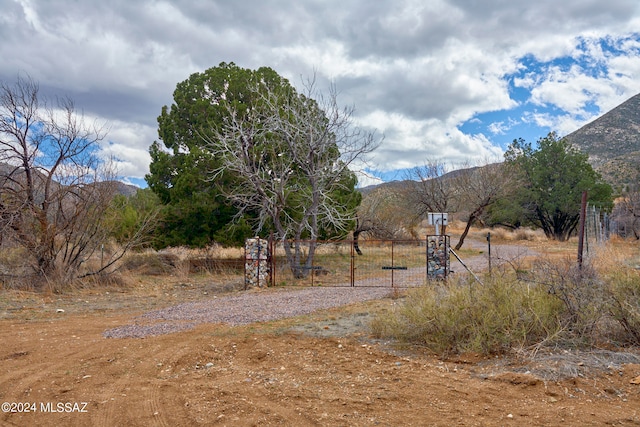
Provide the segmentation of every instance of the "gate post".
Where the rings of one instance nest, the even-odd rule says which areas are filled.
[[[394,288],[394,272],[395,268],[394,259],[394,240],[392,240],[391,243],[391,287]]]
[[[450,255],[449,257],[450,244],[449,235],[432,235],[427,237],[427,279],[446,279],[450,271]]]
[[[271,270],[269,263],[269,257],[270,248],[267,240],[257,237],[255,238],[247,239],[245,243],[245,289],[256,286],[261,287],[270,285],[269,281]]]
[[[272,232],[270,234],[268,242],[269,252],[268,256],[269,274],[269,284],[273,286],[276,282],[276,243]]]
[[[351,241],[351,249],[350,270],[350,286],[353,287],[355,286],[355,282],[354,280],[355,274],[354,269],[355,271],[355,247],[356,243],[355,239]]]

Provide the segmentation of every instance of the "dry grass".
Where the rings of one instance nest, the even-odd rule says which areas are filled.
[[[613,237],[605,244],[591,245],[590,257],[594,266],[598,271],[605,272],[609,272],[619,270],[621,266],[637,269],[640,264],[640,246],[637,241]]]
[[[0,289],[33,292],[40,292],[46,295],[57,294],[69,294],[87,289],[129,289],[142,278],[151,277],[158,281],[169,278],[187,282],[199,277],[207,276],[215,282],[224,281],[234,284],[242,280],[244,268],[244,248],[228,248],[216,245],[201,249],[191,249],[184,247],[171,248],[160,251],[150,249],[130,252],[111,268],[101,274],[91,274],[81,279],[70,280],[64,277],[50,277],[44,278],[36,276],[26,263],[24,250],[17,248],[0,248]],[[105,247],[104,252],[98,251],[89,259],[85,260],[83,273],[100,270],[104,262],[120,248]]]
[[[122,266],[124,271],[131,271],[135,273],[160,276],[165,275],[173,275],[184,279],[195,273],[237,273],[242,265],[244,257],[244,252],[242,248],[229,248],[216,245],[201,249],[192,249],[184,247],[169,248],[159,251],[148,249],[141,252],[129,253],[123,261]]]
[[[549,338],[558,333],[558,326],[555,321],[555,316],[560,304],[544,290],[525,286],[512,278],[508,280],[503,277],[498,280],[485,279],[483,286],[461,282],[438,286],[424,287],[409,291],[403,304],[394,312],[376,318],[372,323],[372,330],[380,337],[393,337],[400,340],[420,345],[438,354],[446,356],[452,353],[474,352],[488,354],[504,353],[515,347],[524,347]]]
[[[472,236],[477,237],[486,237],[490,232],[492,241],[497,243],[516,242],[547,242],[548,240],[542,231],[524,227],[515,230],[499,227],[489,229],[487,228],[477,229],[473,231]]]
[[[559,346],[567,348],[588,348],[606,343],[610,345],[640,344],[640,273],[630,266],[630,260],[638,260],[638,249],[635,242],[616,239],[605,245],[592,245],[581,269],[577,265],[577,242],[533,241],[542,256],[519,263],[511,263],[490,278],[483,278],[484,287],[476,284],[464,286],[450,281],[448,285],[411,291],[395,312],[380,314],[373,323],[374,331],[380,336],[420,345],[442,354],[471,351],[486,353],[502,353],[516,348],[536,351],[549,346]],[[476,230],[480,235],[484,230]]]

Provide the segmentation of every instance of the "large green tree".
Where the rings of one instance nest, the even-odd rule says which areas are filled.
[[[164,107],[158,121],[160,142],[154,142],[150,149],[152,161],[147,179],[149,185],[166,206],[162,216],[164,227],[159,246],[181,244],[196,246],[226,239],[241,240],[249,234],[266,234],[273,232],[281,239],[325,239],[340,235],[353,226],[354,211],[360,201],[360,195],[355,189],[357,178],[348,168],[361,155],[373,148],[372,136],[350,127],[351,110],[339,108],[332,93],[325,104],[312,99],[313,91],[301,94],[285,79],[269,68],[264,67],[257,70],[243,69],[232,63],[222,63],[217,67],[195,74],[177,85],[171,107]],[[313,248],[308,248],[306,261],[299,260],[299,250],[291,259],[291,266],[308,263],[313,256]]]
[[[280,77],[270,67],[256,70],[243,69],[232,63],[222,63],[201,73],[194,73],[185,81],[178,83],[173,95],[174,102],[170,107],[164,106],[158,120],[158,132],[160,140],[153,143],[150,148],[151,159],[150,172],[146,177],[149,187],[156,193],[163,204],[162,219],[155,243],[157,247],[184,245],[201,247],[216,241],[226,243],[236,243],[243,240],[252,231],[240,221],[232,224],[232,219],[238,215],[238,210],[222,192],[237,178],[225,172],[212,181],[208,172],[223,165],[223,159],[212,154],[204,138],[210,137],[220,130],[230,118],[227,105],[222,105],[220,101],[228,102],[243,112],[255,102],[249,87],[258,81],[281,83]],[[244,212],[248,217],[253,212]]]
[[[522,139],[514,140],[505,154],[506,165],[515,168],[520,180],[513,183],[518,186],[518,192],[508,201],[503,201],[501,205],[503,210],[518,213],[524,217],[523,219],[540,227],[547,237],[562,241],[567,240],[575,230],[579,221],[581,199],[584,191],[588,192],[590,204],[607,209],[612,208],[612,189],[591,166],[588,162],[588,156],[552,132],[543,138],[539,139],[536,148]]]
[[[148,188],[144,189],[138,189],[135,194],[131,195],[117,194],[113,199],[109,207],[105,212],[105,216],[110,223],[110,227],[113,239],[120,245],[125,245],[134,240],[137,247],[148,247],[152,242],[153,238],[153,234],[157,229],[157,225],[159,209],[160,204],[157,195]]]
[[[337,103],[335,90],[326,97],[316,91],[313,82],[308,82],[304,93],[299,93],[283,79],[271,81],[261,80],[248,87],[247,95],[251,102],[250,108],[234,102],[224,92],[219,94],[217,102],[228,109],[227,119],[220,129],[215,122],[204,136],[214,157],[224,161],[212,170],[215,176],[231,173],[234,178],[224,192],[241,210],[256,213],[255,231],[271,228],[279,239],[293,239],[294,246],[284,245],[289,264],[295,277],[303,277],[308,273],[314,256],[316,240],[341,235],[355,226],[355,211],[362,197],[355,189],[357,178],[349,168],[378,145],[371,133],[352,126],[352,108],[343,109]],[[307,248],[300,248],[300,241],[303,237],[310,241]]]

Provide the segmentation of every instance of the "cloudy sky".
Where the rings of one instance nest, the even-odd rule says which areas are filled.
[[[333,82],[340,93],[339,102],[355,106],[357,122],[385,137],[369,163],[368,174],[386,179],[403,178],[403,170],[435,159],[449,164],[480,163],[500,157],[511,140],[521,137],[532,143],[552,130],[564,136],[640,92],[640,3],[635,0],[339,0],[173,0],[161,1],[103,0],[0,0],[0,80],[11,83],[23,72],[39,82],[43,94],[70,96],[86,116],[107,122],[111,128],[102,150],[117,157],[121,176],[141,186],[150,161],[148,147],[157,137],[157,118],[163,105],[170,105],[176,84],[223,61],[254,69],[267,65],[299,87],[314,73],[321,89]]]

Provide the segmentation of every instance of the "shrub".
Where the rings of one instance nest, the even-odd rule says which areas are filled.
[[[612,274],[607,279],[608,285],[608,296],[607,313],[616,321],[617,321],[626,333],[623,339],[632,344],[636,345],[640,345],[640,278],[637,272],[627,268],[623,268]]]
[[[567,331],[567,338],[578,339],[588,344],[598,339],[598,332],[597,328],[605,312],[606,300],[606,283],[600,279],[598,273],[590,262],[585,261],[580,268],[575,261],[567,259],[561,260],[539,259],[532,264],[532,281],[544,287],[552,295],[558,298],[563,304],[565,308],[562,322]]]
[[[541,230],[536,230],[526,227],[521,227],[514,229],[509,229],[502,227],[494,227],[490,228],[485,228],[481,230],[479,234],[484,237],[487,233],[491,233],[492,241],[499,242],[528,241],[537,242],[546,240],[546,238]]]
[[[394,338],[400,341],[424,346],[441,355],[466,352],[503,353],[514,348],[539,348],[543,345],[559,345],[570,348],[617,344],[640,345],[640,273],[619,260],[627,257],[603,248],[599,255],[585,260],[580,268],[574,260],[534,259],[526,272],[500,270],[502,275],[484,279],[485,284],[453,282],[412,290],[394,311],[378,315],[371,324],[374,333],[381,337]]]
[[[512,278],[501,277],[494,280],[486,279],[485,285],[465,284],[441,285],[416,289],[411,291],[396,311],[376,316],[371,325],[374,334],[380,337],[394,338],[402,342],[424,346],[441,355],[466,352],[503,353],[515,347],[529,346],[554,337],[562,327],[558,321],[563,311],[561,302],[538,286],[528,286]]]

